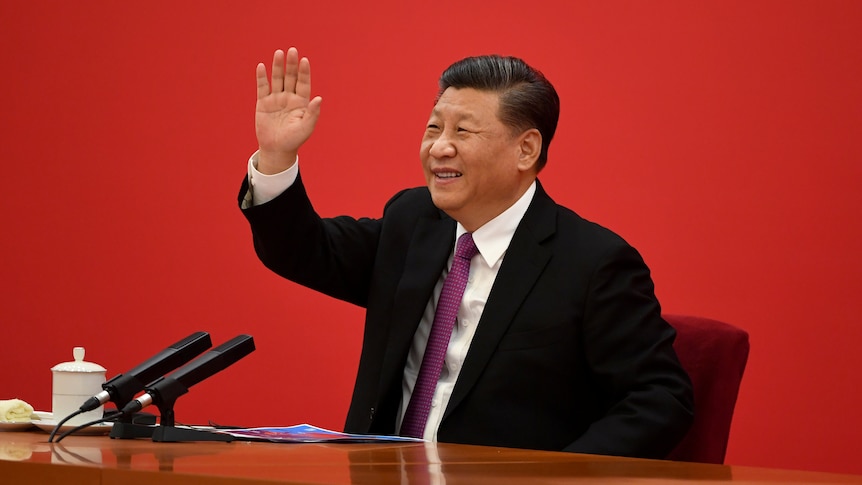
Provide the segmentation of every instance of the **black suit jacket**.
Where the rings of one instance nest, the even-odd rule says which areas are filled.
[[[506,252],[438,432],[439,441],[644,457],[664,457],[686,433],[693,415],[691,383],[672,349],[675,331],[662,319],[649,271],[637,252],[617,235],[554,203],[540,185]],[[388,202],[381,219],[320,218],[313,209],[300,178],[291,188],[270,202],[243,211],[251,225],[256,252],[265,265],[285,278],[367,309],[362,352],[345,431],[359,433],[395,434],[403,370],[414,333],[454,244],[455,221],[434,206],[426,187],[401,191]],[[245,181],[240,193],[240,202],[248,187]]]

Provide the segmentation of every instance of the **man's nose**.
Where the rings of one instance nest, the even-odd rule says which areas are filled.
[[[441,133],[439,137],[432,142],[429,153],[433,157],[438,159],[452,157],[455,155],[456,151],[454,146],[446,133]]]

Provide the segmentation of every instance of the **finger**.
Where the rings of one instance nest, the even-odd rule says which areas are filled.
[[[274,93],[278,93],[284,91],[284,72],[285,68],[284,65],[285,61],[284,52],[278,48],[273,55],[272,72],[272,81],[271,85],[272,87],[271,91]]]
[[[288,51],[285,66],[284,90],[288,92],[295,92],[296,87],[298,66],[299,62],[297,48],[291,47]]]
[[[310,99],[311,89],[311,80],[310,63],[307,58],[303,57],[299,63],[296,85],[296,94],[306,99]]]
[[[270,94],[270,85],[267,78],[267,74],[265,66],[263,63],[259,63],[256,68],[257,94],[258,100]]]

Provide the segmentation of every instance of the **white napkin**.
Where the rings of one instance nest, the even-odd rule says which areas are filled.
[[[0,400],[0,422],[29,422],[34,411],[33,407],[28,403],[19,399],[11,399],[7,400]]]

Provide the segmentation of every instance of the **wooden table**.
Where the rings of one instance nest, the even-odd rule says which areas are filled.
[[[156,443],[146,439],[117,440],[102,436],[69,436],[60,443],[49,444],[45,432],[28,431],[24,432],[0,432],[0,481],[5,485],[78,484],[127,485],[216,484],[312,483],[321,484],[439,484],[644,483],[783,483],[862,484],[862,476],[744,467],[711,465],[452,444],[284,444],[253,442],[232,442]]]

